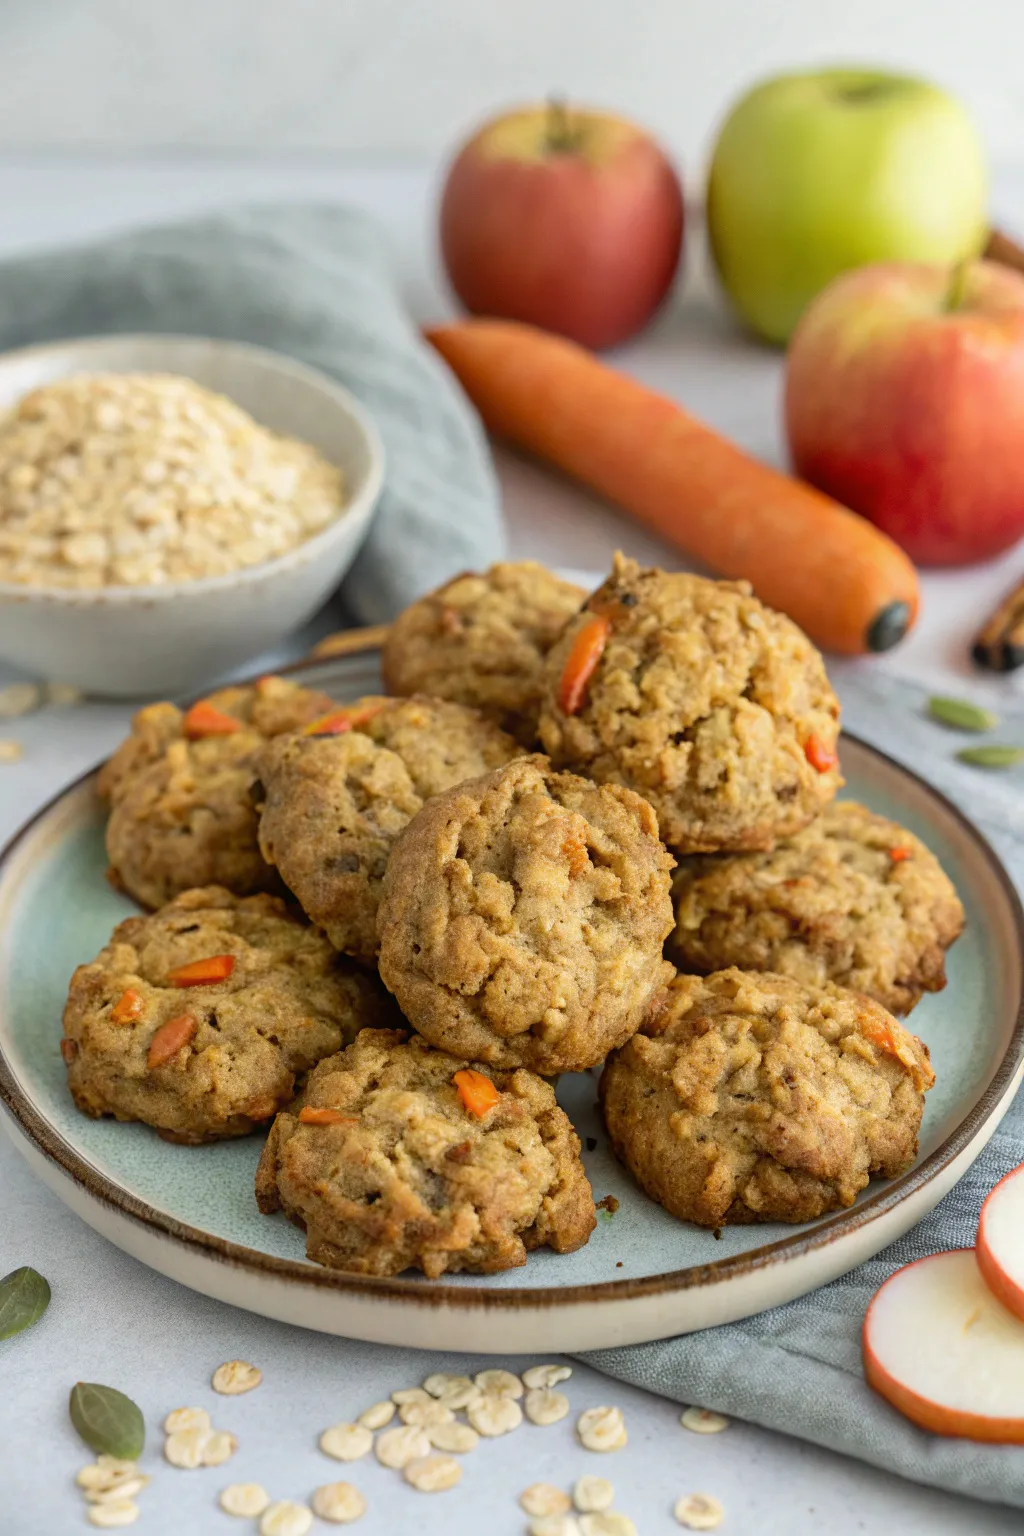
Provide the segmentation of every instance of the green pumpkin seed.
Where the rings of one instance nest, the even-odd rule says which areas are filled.
[[[70,1393],[69,1410],[72,1423],[85,1443],[94,1451],[133,1461],[138,1459],[144,1447],[145,1429],[142,1413],[134,1402],[118,1390],[99,1384],[78,1382]]]
[[[48,1307],[51,1297],[50,1287],[44,1277],[31,1267],[25,1266],[11,1272],[0,1281],[0,1340],[12,1337],[36,1323]]]
[[[928,700],[928,711],[932,718],[945,725],[957,729],[974,732],[984,732],[995,728],[999,723],[999,717],[993,712],[968,701],[936,695]]]
[[[991,745],[963,749],[956,753],[957,759],[966,764],[987,769],[1007,769],[1024,761],[1024,748],[1006,745]]]

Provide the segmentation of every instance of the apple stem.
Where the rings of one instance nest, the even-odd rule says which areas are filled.
[[[547,110],[546,143],[550,153],[570,153],[575,147],[575,135],[572,127],[568,105],[563,97],[553,96],[548,99]]]
[[[945,312],[955,312],[962,308],[965,299],[970,265],[970,259],[964,259],[954,265],[952,269],[949,285],[945,297],[944,306]]]

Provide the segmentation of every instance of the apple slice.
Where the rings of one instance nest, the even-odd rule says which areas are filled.
[[[983,1281],[973,1249],[941,1252],[900,1269],[879,1289],[868,1308],[863,1329],[863,1354],[866,1381],[901,1413],[920,1426],[935,1433],[988,1442],[1024,1444],[1024,1325],[998,1302]]]
[[[1024,1164],[1004,1176],[989,1193],[982,1207],[976,1241],[977,1262],[982,1276],[997,1299],[1019,1318],[1024,1319]]]

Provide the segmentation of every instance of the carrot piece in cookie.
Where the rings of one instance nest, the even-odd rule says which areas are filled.
[[[198,1027],[196,1018],[188,1013],[170,1019],[157,1029],[150,1044],[147,1059],[148,1068],[152,1068],[166,1063],[184,1046],[192,1040]]]
[[[500,1099],[499,1091],[491,1079],[485,1075],[472,1069],[463,1069],[455,1073],[452,1080],[456,1086],[461,1103],[466,1110],[477,1118],[482,1119],[496,1106]]]
[[[349,1115],[338,1109],[327,1107],[307,1106],[301,1108],[297,1117],[302,1124],[320,1125],[345,1124],[355,1125],[359,1123],[358,1117]]]
[[[804,751],[807,761],[818,773],[823,774],[836,767],[839,761],[837,753],[817,736],[809,736],[804,745]]]
[[[384,708],[383,703],[358,708],[341,708],[318,718],[304,727],[303,734],[313,736],[341,734],[352,729],[357,729],[364,725]]]
[[[913,857],[913,850],[909,847],[901,846],[890,848],[889,853],[889,857],[893,863],[900,863]]]
[[[193,740],[211,736],[234,734],[242,729],[242,721],[218,709],[206,700],[202,700],[193,705],[184,716],[182,728],[186,737]]]
[[[611,622],[607,615],[595,614],[580,630],[573,644],[561,676],[558,693],[558,705],[564,714],[573,715],[581,710],[589,683],[604,651],[611,631]]]
[[[141,994],[133,988],[128,988],[121,995],[111,1009],[111,1020],[118,1024],[128,1024],[138,1019],[144,1011],[145,1003]]]
[[[208,957],[180,966],[170,971],[167,978],[170,985],[183,988],[210,984],[226,980],[231,974],[235,965],[234,957],[228,953]]]

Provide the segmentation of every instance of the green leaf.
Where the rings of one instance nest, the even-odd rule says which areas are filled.
[[[983,732],[993,729],[999,724],[999,718],[996,714],[969,701],[936,695],[928,700],[928,710],[932,718],[947,726],[964,731]]]
[[[50,1288],[44,1277],[31,1267],[25,1266],[11,1272],[0,1281],[0,1339],[9,1338],[30,1327],[39,1320],[47,1308],[51,1298]]]
[[[138,1460],[145,1444],[145,1428],[142,1413],[132,1400],[116,1389],[99,1384],[78,1382],[70,1393],[69,1410],[72,1423],[83,1440],[94,1451],[129,1460]]]
[[[1024,748],[1007,745],[991,745],[961,749],[956,755],[957,759],[966,764],[987,769],[1007,769],[1024,761]]]

